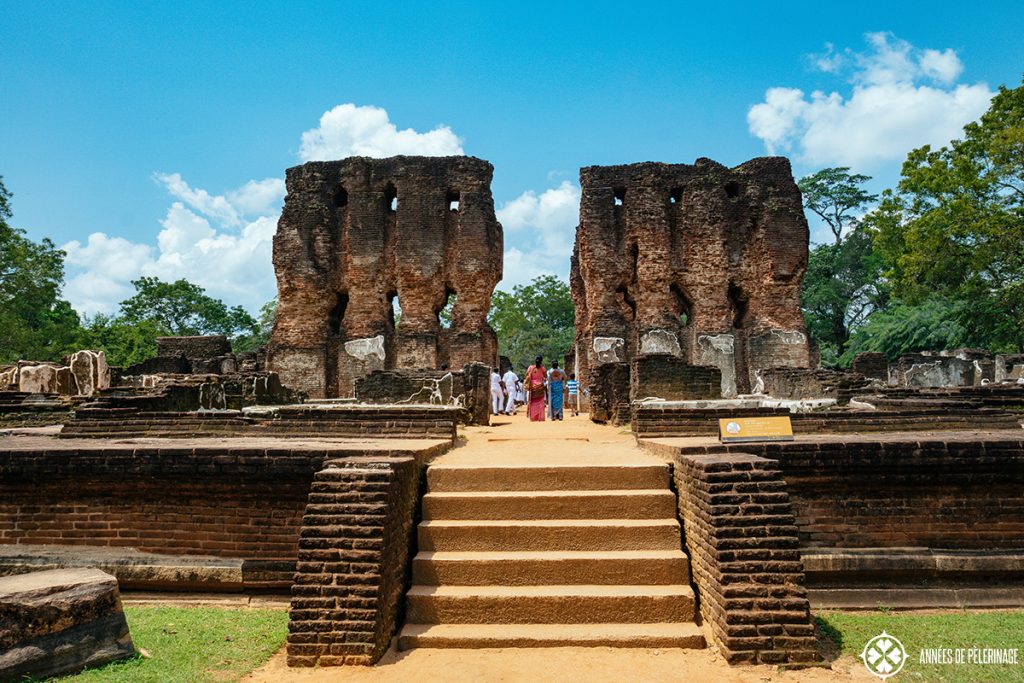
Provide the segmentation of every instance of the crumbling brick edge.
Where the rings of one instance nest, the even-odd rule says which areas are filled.
[[[821,664],[805,586],[796,525],[786,488],[777,461],[753,455],[735,453],[716,455],[674,454],[673,475],[684,536],[699,600],[700,613],[723,657],[731,664],[754,663],[811,666]]]
[[[402,597],[409,584],[412,538],[425,458],[399,457],[330,461],[315,475],[303,520],[290,608],[289,631],[287,639],[287,664],[292,667],[374,665],[385,653],[401,619]]]

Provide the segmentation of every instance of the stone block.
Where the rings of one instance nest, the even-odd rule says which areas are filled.
[[[75,353],[71,356],[69,364],[70,372],[74,377],[78,395],[87,396],[92,396],[102,390],[110,387],[110,370],[106,362],[105,353],[101,351],[82,350]]]
[[[85,668],[132,656],[134,648],[122,609],[117,580],[113,576],[96,569],[57,569],[0,578],[0,680],[16,680],[26,676],[41,678],[75,672]]]

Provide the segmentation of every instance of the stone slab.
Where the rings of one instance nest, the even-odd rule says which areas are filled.
[[[40,678],[73,672],[132,656],[135,652],[121,604],[117,581],[114,577],[96,568],[50,570],[0,578],[0,680],[15,680],[27,676]]]

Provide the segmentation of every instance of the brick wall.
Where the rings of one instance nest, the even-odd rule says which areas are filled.
[[[329,463],[315,477],[303,519],[296,574],[291,603],[287,656],[289,666],[330,666],[346,664],[372,665],[384,654],[399,622],[402,595],[408,583],[408,567],[420,478],[420,465],[412,458]]]
[[[683,448],[664,444],[650,444],[651,449],[675,458],[752,452],[777,462],[789,493],[801,548],[889,548],[910,546],[971,551],[998,551],[1024,548],[1024,438],[1014,433],[980,437],[975,434],[944,438],[901,436],[851,436],[828,441],[704,446]]]
[[[366,452],[353,449],[304,450],[291,447],[260,448],[223,446],[215,448],[62,447],[58,450],[0,450],[0,544],[82,545],[136,548],[141,551],[168,554],[195,554],[259,560],[292,560],[297,556],[299,534],[313,477],[327,458],[361,460]],[[420,450],[419,457],[427,459],[446,449],[446,445]],[[381,452],[380,457],[410,454],[408,448]]]
[[[717,367],[693,365],[681,358],[666,354],[638,356],[632,360],[630,372],[631,396],[633,400],[655,397],[667,400],[684,400],[717,399],[721,398],[721,370]]]
[[[808,664],[818,660],[803,576],[795,522],[777,462],[753,455],[732,454],[728,455],[683,455],[676,458],[674,474],[685,538],[697,589],[702,618],[708,625],[723,656],[731,663],[771,663]]]
[[[629,398],[630,388],[630,367],[628,363],[606,363],[595,367],[591,373],[590,417],[593,421],[603,423],[608,422],[616,425],[625,424],[630,421]]]
[[[324,453],[221,449],[197,452],[190,448],[136,449],[103,448],[41,452],[0,452],[0,544],[49,544],[133,547],[145,552],[213,555],[251,559],[294,558],[305,499],[312,478],[324,459]]]
[[[201,336],[156,337],[157,356],[169,356],[180,355],[190,359],[211,359],[231,353],[231,347],[227,338],[223,335],[209,335]]]

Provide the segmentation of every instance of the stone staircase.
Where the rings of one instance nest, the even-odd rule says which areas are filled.
[[[688,557],[682,552],[675,497],[670,488],[667,465],[646,459],[631,463],[592,465],[432,465],[427,469],[428,491],[423,500],[423,519],[418,530],[418,553],[413,560],[413,585],[406,596],[406,623],[399,636],[398,649],[419,647],[452,648],[586,646],[704,648],[703,634],[694,621],[694,602]]]

